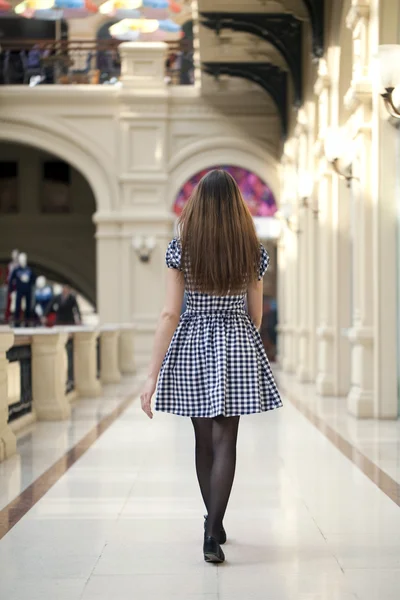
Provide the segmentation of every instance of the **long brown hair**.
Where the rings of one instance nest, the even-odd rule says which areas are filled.
[[[182,263],[187,273],[191,287],[195,290],[217,295],[233,294],[243,291],[249,283],[257,279],[260,260],[260,248],[251,214],[233,177],[225,171],[217,169],[211,171],[201,179],[185,207],[179,220],[179,228],[182,251]]]

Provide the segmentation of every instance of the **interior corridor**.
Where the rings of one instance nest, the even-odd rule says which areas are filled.
[[[243,417],[240,425],[237,475],[225,523],[228,539],[225,549],[227,560],[220,568],[204,563],[202,555],[203,510],[194,470],[192,425],[187,419],[157,413],[152,423],[141,413],[139,400],[128,398],[139,382],[128,378],[122,385],[107,389],[107,398],[83,401],[76,405],[71,423],[34,425],[30,437],[19,439],[19,452],[28,443],[30,452],[21,452],[21,465],[6,460],[0,472],[2,538],[0,542],[0,597],[9,600],[218,600],[397,600],[400,583],[400,507],[383,492],[287,399],[282,410],[268,414]],[[5,506],[23,487],[25,491],[14,513]],[[41,454],[49,455],[50,447],[57,473],[40,459]],[[17,466],[22,474],[20,488],[9,484]],[[41,447],[36,428],[46,426],[47,436]],[[26,514],[6,532],[18,512]],[[46,492],[47,478],[55,477],[56,483]],[[55,453],[62,446],[66,458]]]

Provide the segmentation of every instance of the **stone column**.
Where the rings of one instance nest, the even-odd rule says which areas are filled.
[[[134,340],[135,334],[133,325],[122,325],[120,330],[119,345],[119,364],[120,370],[122,374],[131,374],[135,373],[135,366],[134,355],[135,347]]]
[[[98,332],[93,329],[87,329],[74,332],[74,367],[75,389],[80,396],[87,397],[98,397],[101,393],[101,386],[100,382],[97,378],[97,346]]]
[[[333,311],[333,297],[334,291],[332,275],[333,251],[332,196],[332,171],[324,155],[324,141],[328,127],[332,124],[331,114],[332,110],[331,79],[328,72],[326,63],[322,58],[319,65],[318,78],[315,85],[314,91],[318,99],[318,138],[315,145],[315,156],[318,167],[317,175],[318,189],[318,276],[317,280],[319,289],[318,302],[317,353],[318,358],[316,382],[317,391],[321,395],[334,395],[334,334]]]
[[[373,274],[375,237],[374,239],[374,208],[373,187],[376,177],[374,171],[380,169],[379,157],[372,155],[372,130],[373,104],[372,83],[369,76],[369,65],[372,53],[369,47],[369,26],[370,8],[369,3],[354,2],[347,16],[346,23],[353,35],[353,75],[350,87],[345,96],[345,105],[350,115],[347,128],[353,141],[355,158],[352,167],[354,178],[351,183],[354,211],[352,277],[352,325],[348,333],[351,344],[351,387],[348,396],[348,411],[359,418],[374,416],[374,392],[375,388],[374,373],[374,290],[380,286],[379,280],[374,283]],[[379,222],[380,216],[376,215],[376,221]]]
[[[376,96],[373,104],[372,127],[372,158],[371,167],[373,175],[371,186],[373,218],[373,235],[372,242],[373,254],[372,275],[374,287],[374,311],[373,318],[374,340],[374,396],[373,417],[383,419],[397,419],[399,414],[400,364],[400,318],[399,314],[400,298],[400,249],[398,241],[400,226],[399,214],[400,180],[399,168],[400,146],[399,121],[390,118],[380,98]],[[376,43],[385,44],[398,43],[398,26],[400,15],[400,6],[398,2],[393,3],[381,2],[379,6],[379,14],[374,10],[369,22],[370,36]],[[371,54],[375,52],[375,45],[371,44]]]
[[[304,210],[301,210],[299,216],[298,254],[298,314],[299,318],[298,337],[298,356],[296,372],[297,378],[302,383],[308,382],[310,377],[308,369],[308,352],[310,340],[310,334],[308,321],[309,291],[308,281],[309,277],[309,273],[307,261],[308,247],[309,242],[308,233],[308,220]]]
[[[282,370],[285,357],[285,326],[284,328],[285,320],[285,286],[286,288],[285,277],[286,266],[285,259],[285,249],[283,236],[282,233],[277,242],[277,249],[278,279],[277,283],[278,287],[277,294],[278,320],[277,332],[278,334],[278,343],[277,362]]]
[[[308,219],[308,227],[307,231],[308,241],[307,251],[308,287],[308,296],[309,300],[307,308],[308,315],[307,320],[309,327],[309,340],[307,350],[307,370],[310,381],[315,381],[317,374],[317,342],[318,308],[318,296],[319,296],[317,267],[318,263],[318,215],[315,211],[319,210],[313,197],[310,201],[313,210],[309,209],[307,217]]]
[[[371,157],[371,132],[365,127],[357,134],[356,143],[357,155],[353,165],[353,171],[355,178],[352,184],[355,218],[354,222],[355,228],[353,240],[353,271],[352,275],[353,305],[352,327],[349,332],[349,339],[352,345],[351,354],[351,387],[348,397],[348,411],[358,417],[373,417],[374,368],[373,323],[374,288],[371,270],[373,262],[373,225],[372,216],[373,212],[371,192],[371,173],[373,168]],[[371,119],[367,117],[366,122]]]
[[[120,106],[118,124],[118,145],[120,149],[119,171],[118,175],[121,194],[119,212],[119,274],[118,321],[101,318],[103,323],[133,323],[135,346],[128,340],[129,334],[123,334],[120,341],[124,356],[122,368],[131,373],[134,366],[128,355],[133,348],[135,367],[139,368],[148,363],[152,348],[154,334],[163,300],[166,244],[172,235],[174,217],[167,201],[168,195],[170,149],[168,142],[171,132],[169,89],[164,80],[167,45],[163,43],[134,43],[120,44],[122,67],[121,86],[118,93]]]
[[[7,327],[0,327],[0,462],[10,457],[16,453],[16,439],[15,435],[10,428],[8,424],[8,385],[7,378],[8,362],[6,357],[6,353],[13,344],[14,340],[14,335],[11,329]]]
[[[319,230],[319,251],[318,255],[319,261],[318,270],[319,296],[318,300],[319,316],[319,322],[317,330],[318,344],[318,369],[316,381],[317,390],[320,395],[334,395],[334,337],[333,314],[333,296],[334,292],[332,274],[333,233],[332,228],[332,172],[325,159],[320,157],[320,176],[318,194],[319,212],[318,216]]]
[[[119,326],[114,326],[113,325],[101,327],[100,343],[101,353],[101,382],[105,384],[118,383],[121,381],[121,373],[119,369],[119,341],[120,331]]]
[[[119,45],[119,51],[121,58],[121,82],[124,87],[132,88],[132,93],[134,93],[134,88],[165,88],[165,58],[168,46],[163,42],[126,42]]]
[[[69,335],[54,328],[47,330],[29,330],[32,340],[32,384],[33,406],[38,420],[64,420],[70,417],[71,409],[70,404],[66,397],[66,373],[65,346]]]

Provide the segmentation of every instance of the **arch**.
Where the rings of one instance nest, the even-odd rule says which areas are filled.
[[[41,149],[62,159],[72,165],[86,178],[92,189],[95,198],[97,211],[112,211],[113,198],[117,198],[118,190],[116,181],[109,173],[109,161],[86,139],[82,136],[75,136],[67,126],[53,121],[40,119],[36,114],[34,121],[11,115],[1,114],[0,119],[0,140],[18,143]]]
[[[212,167],[217,164],[227,164],[239,166],[253,172],[268,184],[278,204],[280,184],[279,179],[279,168],[276,160],[264,149],[250,141],[232,137],[222,137],[217,139],[211,138],[195,142],[177,152],[169,164],[169,179],[168,202],[172,210],[177,195],[184,184],[194,175],[204,169]]]

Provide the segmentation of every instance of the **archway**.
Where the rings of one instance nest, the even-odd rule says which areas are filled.
[[[216,139],[209,138],[191,143],[175,153],[168,167],[169,175],[169,206],[173,207],[177,196],[186,182],[198,172],[209,169],[214,165],[236,165],[253,173],[267,183],[279,207],[279,192],[280,188],[279,169],[277,162],[266,149],[247,140],[234,137],[221,137]]]
[[[174,213],[179,216],[182,211],[184,206],[192,194],[194,189],[206,173],[213,169],[219,168],[225,170],[235,179],[238,184],[244,199],[253,217],[273,217],[277,211],[276,201],[272,191],[266,182],[253,172],[241,167],[233,165],[213,165],[196,173],[189,179],[185,183],[181,188],[175,200],[174,207]]]
[[[118,188],[117,183],[109,167],[109,157],[100,148],[83,136],[71,129],[68,125],[35,115],[35,122],[28,118],[3,113],[0,117],[0,141],[17,143],[40,149],[56,156],[68,163],[81,173],[88,182],[94,194],[97,211],[111,212],[115,200],[118,196]]]
[[[53,282],[68,283],[92,304],[96,305],[96,253],[95,226],[93,222],[93,215],[96,209],[95,197],[91,187],[86,178],[68,162],[61,160],[58,156],[27,145],[10,142],[0,142],[0,265],[5,266],[9,262],[11,251],[15,248],[28,255],[28,263],[36,276],[43,275]]]

